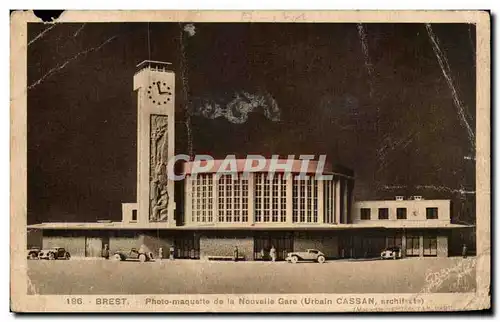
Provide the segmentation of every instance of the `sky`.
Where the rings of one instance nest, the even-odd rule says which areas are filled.
[[[327,154],[329,162],[351,168],[355,174],[355,200],[365,200],[420,195],[426,198],[448,198],[454,201],[453,215],[455,219],[470,221],[475,218],[473,212],[463,213],[462,203],[474,210],[475,170],[473,139],[475,131],[475,26],[467,24],[408,24],[212,23],[59,23],[52,25],[34,23],[28,25],[28,223],[51,221],[93,221],[102,219],[121,220],[121,202],[136,202],[136,141],[137,102],[132,83],[137,64],[146,59],[171,62],[176,75],[176,153],[209,154],[219,159],[233,153],[242,158],[248,154],[272,155]]]

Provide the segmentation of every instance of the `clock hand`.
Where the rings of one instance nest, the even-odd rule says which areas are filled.
[[[160,84],[162,83],[158,82],[157,81],[157,85],[159,94],[163,94],[166,93],[162,91],[161,88]]]

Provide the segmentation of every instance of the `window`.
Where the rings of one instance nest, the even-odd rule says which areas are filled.
[[[282,222],[286,222],[286,204],[287,206],[286,199],[286,191],[287,193],[286,186],[286,181],[284,177],[281,177],[280,184],[279,193],[280,191],[280,202],[281,204],[279,208],[280,217],[280,221]]]
[[[263,178],[261,174],[255,174],[255,222],[261,222],[262,220],[262,197],[263,193],[262,192]]]
[[[407,209],[405,208],[397,208],[397,219],[407,219]]]
[[[335,191],[334,189],[335,185],[333,180],[323,180],[324,188],[323,192],[324,194],[324,220],[325,223],[334,223],[335,221],[334,215],[335,209],[335,199],[334,195]]]
[[[248,178],[244,176],[241,178],[242,182],[242,190],[241,209],[241,218],[242,222],[248,222]]]
[[[133,210],[132,211],[132,221],[137,221],[137,210],[135,209]]]
[[[230,174],[228,175],[223,175],[219,178],[218,187],[218,198],[219,216],[218,218],[219,222],[248,222],[248,178],[241,174]]]
[[[198,174],[190,178],[192,187],[192,222],[213,222],[213,174]]]
[[[293,182],[293,195],[292,199],[293,207],[293,214],[292,219],[295,224],[297,222],[302,223],[314,223],[318,222],[318,202],[317,198],[318,192],[318,181],[311,177],[304,178],[301,176],[295,176]]]
[[[271,175],[266,173],[255,173],[255,222],[286,222],[286,176],[282,173],[275,173]]]
[[[426,218],[429,219],[438,219],[438,208],[436,207],[432,207],[430,208],[426,208]]]
[[[305,222],[305,208],[306,210],[305,203],[305,199],[306,187],[305,180],[301,180],[298,182],[299,186],[299,222]]]
[[[298,201],[299,199],[298,194],[298,190],[299,186],[294,182],[293,186],[292,201],[292,207],[293,211],[292,220],[293,222],[297,222],[298,220],[298,206],[299,208]]]
[[[222,176],[219,178],[218,187],[218,211],[219,209],[218,220],[220,222],[224,222],[225,204],[225,177],[227,176]]]
[[[379,208],[378,211],[378,219],[388,219],[389,217],[389,213],[388,208]]]
[[[370,220],[371,218],[371,209],[369,208],[361,208],[360,217],[361,220]]]
[[[423,240],[423,244],[424,256],[437,256],[437,237],[435,236],[428,236],[424,235]]]

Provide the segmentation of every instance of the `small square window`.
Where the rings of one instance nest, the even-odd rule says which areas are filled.
[[[378,211],[378,219],[388,219],[389,217],[389,213],[388,208],[379,208]]]
[[[369,208],[361,208],[360,217],[361,220],[370,220],[371,218],[371,209]]]
[[[132,221],[137,221],[137,210],[135,209],[133,210],[132,211]]]
[[[405,208],[397,208],[397,219],[407,219],[407,209]]]
[[[438,208],[436,207],[429,207],[431,208],[426,208],[426,218],[429,219],[438,219]]]

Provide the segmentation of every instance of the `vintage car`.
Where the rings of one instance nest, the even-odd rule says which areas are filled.
[[[383,250],[380,255],[381,259],[396,259],[401,258],[401,248],[396,246],[394,247],[390,247]]]
[[[27,259],[31,260],[35,260],[38,259],[38,255],[40,251],[40,248],[33,247],[29,249],[28,248],[27,255]]]
[[[38,258],[41,259],[47,259],[51,260],[62,259],[69,260],[71,256],[70,257],[70,253],[65,250],[65,248],[61,247],[52,247],[54,248],[49,248],[40,250],[38,253]]]
[[[135,260],[139,260],[140,262],[144,262],[151,261],[154,259],[153,254],[150,252],[144,252],[135,248],[133,248],[129,251],[116,251],[111,258],[114,260],[118,261]]]
[[[287,262],[296,263],[300,261],[310,261],[319,263],[323,263],[326,261],[325,254],[320,251],[316,249],[307,249],[306,251],[300,252],[292,252],[287,254],[286,260]]]

